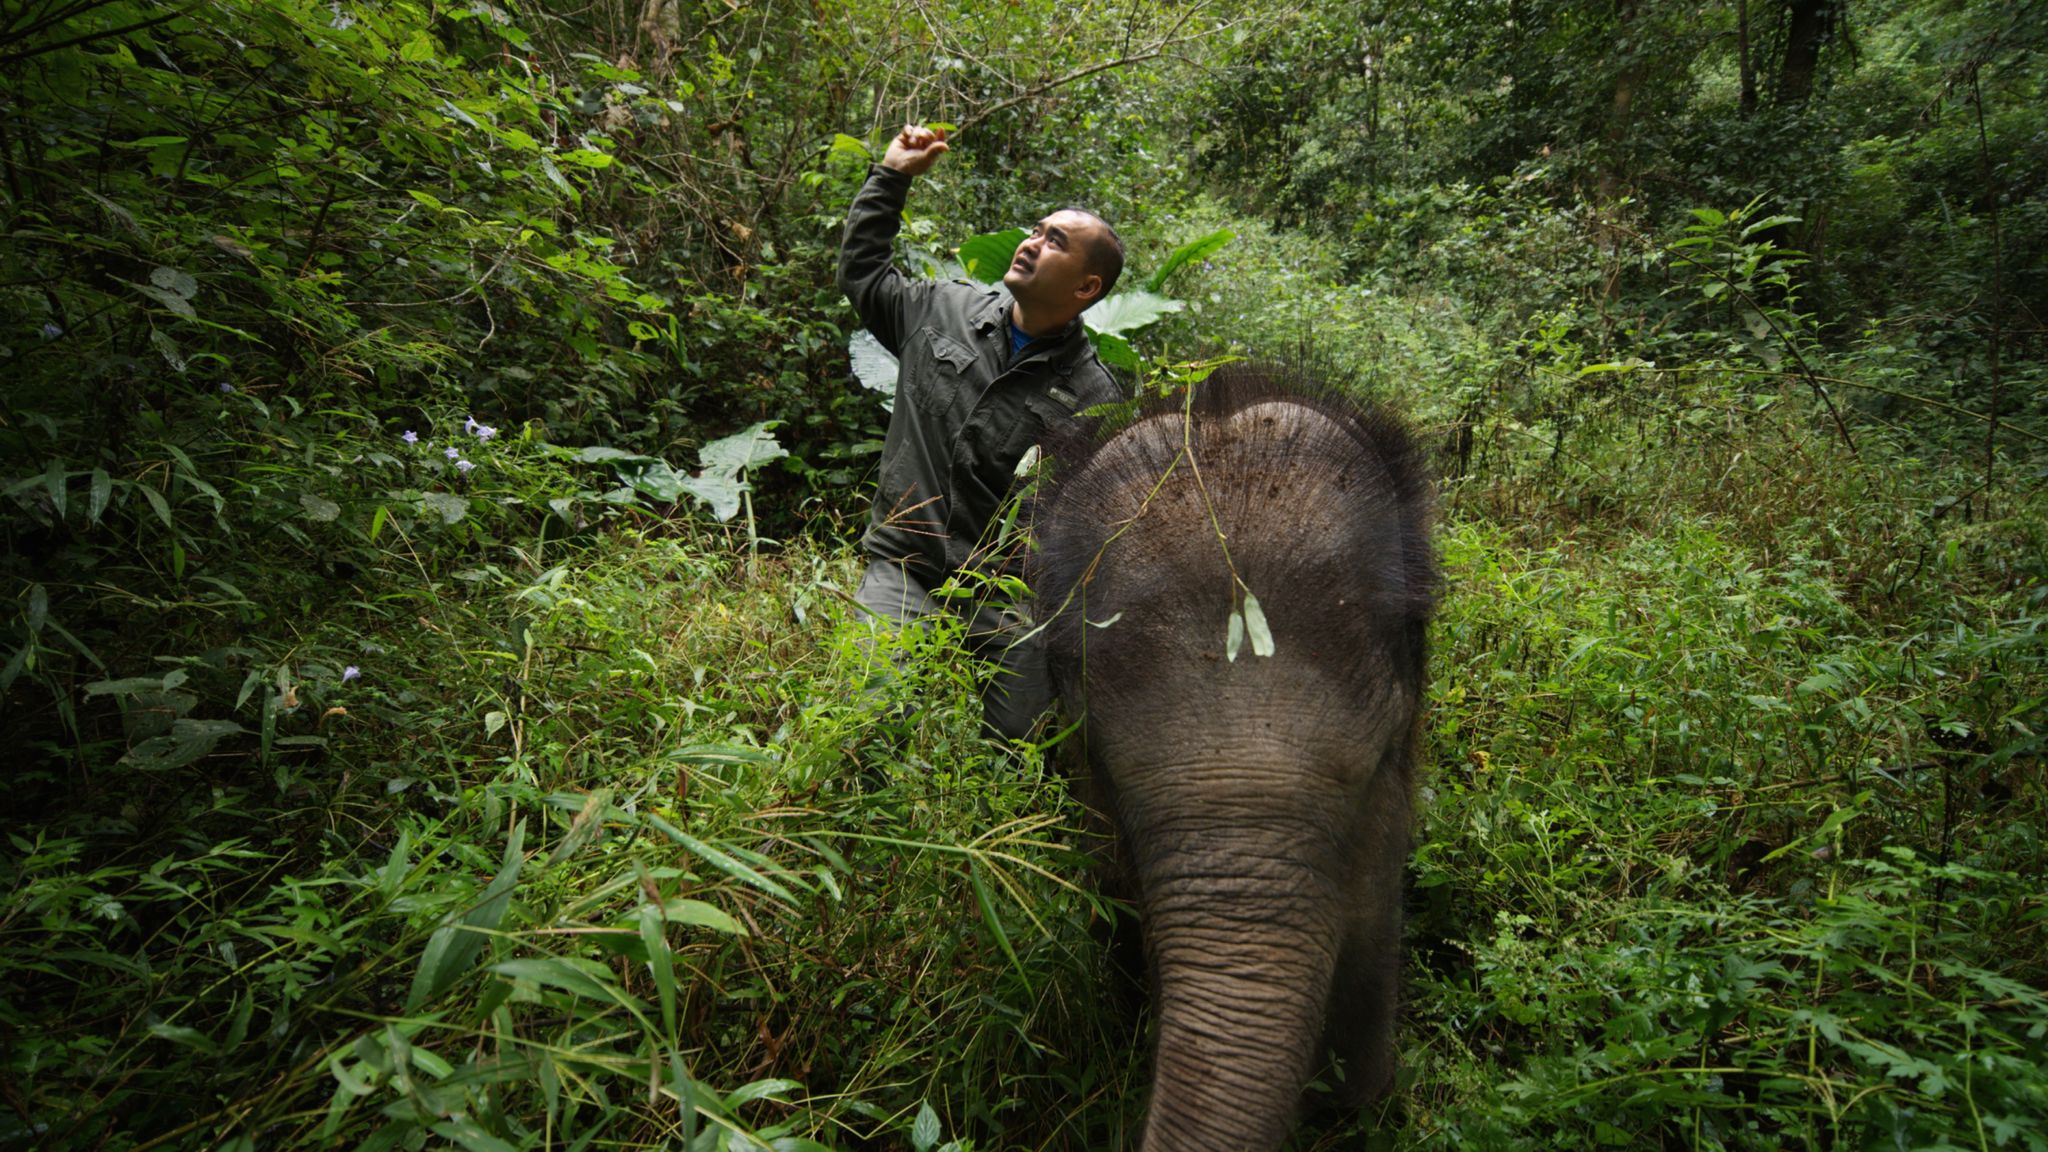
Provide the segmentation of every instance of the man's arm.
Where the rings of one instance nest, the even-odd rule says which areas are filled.
[[[892,353],[900,355],[902,342],[922,314],[928,286],[911,283],[891,262],[892,242],[900,229],[902,209],[913,177],[925,173],[948,149],[942,133],[909,125],[891,143],[882,161],[874,167],[851,207],[842,243],[838,275],[839,286],[855,307],[865,327]]]

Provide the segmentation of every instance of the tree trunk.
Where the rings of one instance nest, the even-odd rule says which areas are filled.
[[[1602,201],[1611,201],[1620,197],[1627,187],[1627,174],[1623,160],[1631,119],[1631,105],[1647,77],[1648,61],[1635,26],[1639,0],[1617,0],[1617,47],[1624,55],[1624,62],[1616,76],[1608,121],[1604,136],[1605,147],[1599,187]]]
[[[1737,0],[1738,38],[1738,63],[1740,80],[1739,113],[1746,118],[1754,114],[1757,106],[1757,90],[1750,27],[1749,0]]]
[[[1789,0],[1786,42],[1774,98],[1779,105],[1802,103],[1810,97],[1823,48],[1833,38],[1841,17],[1840,0]]]

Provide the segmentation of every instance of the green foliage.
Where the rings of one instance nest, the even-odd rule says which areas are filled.
[[[1104,965],[1082,821],[1039,749],[990,746],[952,624],[879,637],[847,607],[854,563],[831,543],[861,514],[889,375],[831,285],[838,225],[876,147],[905,118],[951,121],[955,148],[910,201],[902,259],[923,274],[1001,275],[1021,220],[1083,202],[1118,223],[1139,281],[1088,316],[1104,355],[1170,392],[1230,357],[1293,353],[1410,409],[1441,453],[1445,595],[1436,634],[1399,1092],[1381,1111],[1311,1122],[1295,1146],[2042,1147],[2048,936],[2040,901],[2048,607],[2043,468],[2041,30],[2029,4],[1858,8],[1817,42],[1802,92],[1792,3],[1751,5],[1747,99],[1735,10],[1646,5],[996,5],[900,14],[893,5],[107,3],[19,5],[0,31],[0,575],[0,691],[16,820],[0,853],[0,1145],[31,1147],[1127,1148],[1143,1103],[1145,1021]],[[1245,595],[1228,652],[1272,652],[1256,597]]]

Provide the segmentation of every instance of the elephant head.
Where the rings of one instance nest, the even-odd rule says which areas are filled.
[[[1429,533],[1432,493],[1417,450],[1399,420],[1279,372],[1240,368],[1212,375],[1191,398],[1153,402],[1113,436],[1078,432],[1047,445],[1052,468],[1035,520],[1039,548],[1034,576],[1051,670],[1067,709],[1080,716],[1091,803],[1112,821],[1139,909],[1155,1004],[1156,1052],[1143,1149],[1240,1152],[1277,1148],[1290,1130],[1302,1091],[1327,1043],[1346,1059],[1346,1085],[1360,1102],[1392,1086],[1402,867],[1407,853],[1416,729],[1425,676],[1425,632],[1436,583]]]

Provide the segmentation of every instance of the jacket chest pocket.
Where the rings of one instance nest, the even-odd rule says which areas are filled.
[[[1073,410],[1050,396],[1034,393],[1023,397],[1022,410],[1004,439],[997,463],[998,468],[1007,475],[1014,470],[1027,451],[1040,440],[1047,429],[1070,417]]]
[[[970,405],[978,389],[974,369],[977,358],[972,349],[931,328],[922,328],[915,336],[908,351],[906,376],[913,403],[926,415],[943,418]]]

